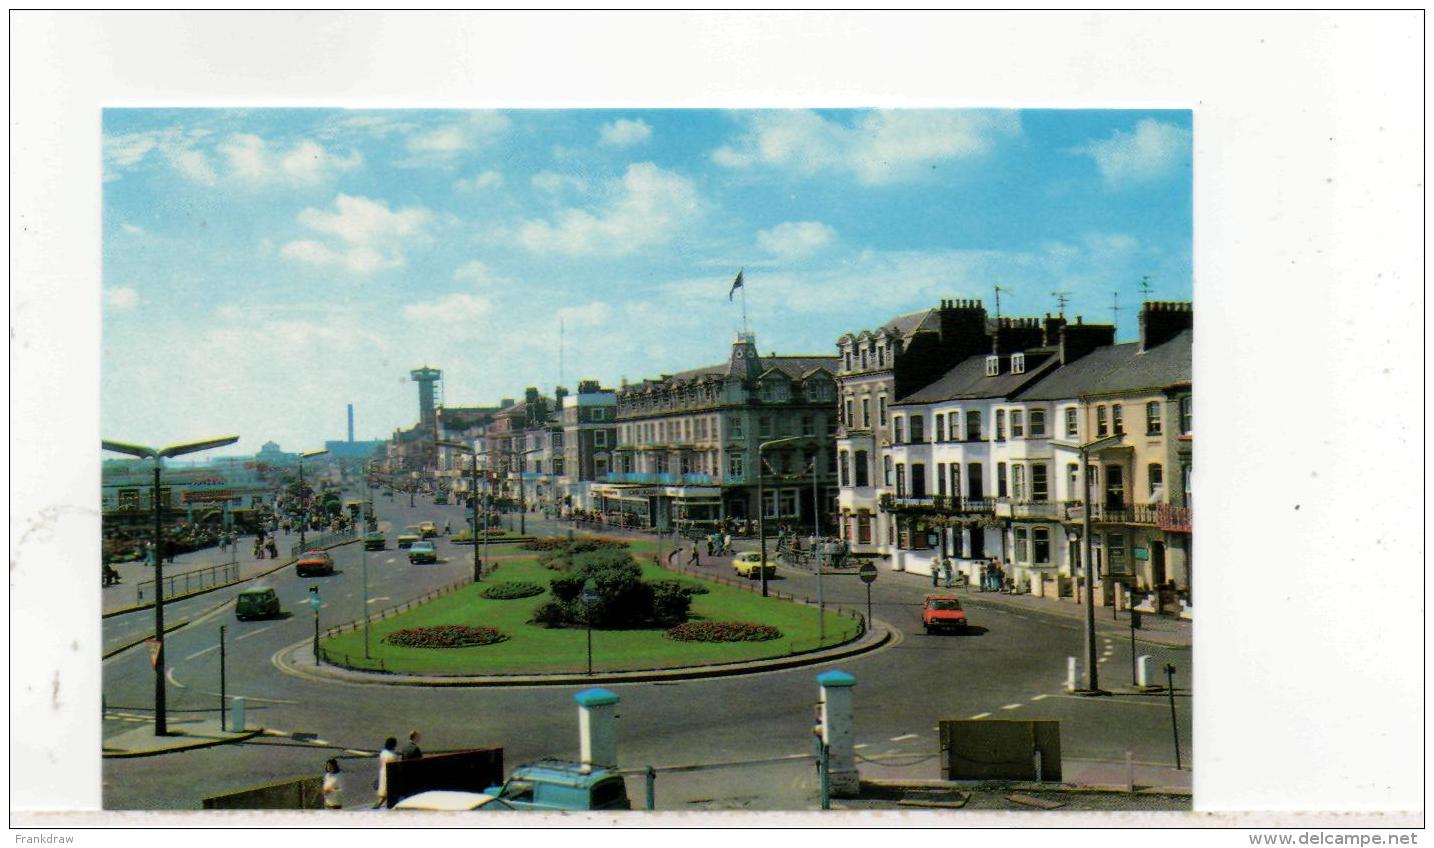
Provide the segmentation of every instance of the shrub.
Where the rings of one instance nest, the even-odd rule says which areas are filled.
[[[726,642],[765,641],[782,637],[781,632],[776,628],[768,625],[739,622],[688,622],[673,627],[667,631],[666,637],[680,641],[707,642]]]
[[[709,592],[708,588],[699,584],[689,583],[672,579],[663,579],[661,580],[650,581],[655,591],[661,591],[666,587],[670,587],[688,596],[706,594]]]
[[[496,629],[490,627],[458,625],[439,625],[436,626],[409,628],[396,631],[384,637],[383,641],[400,647],[431,648],[450,648],[493,644],[509,638]]]
[[[540,605],[534,611],[530,623],[552,628],[561,627],[573,621],[569,605],[557,600],[553,600]]]
[[[483,598],[504,600],[525,598],[541,594],[545,591],[543,587],[535,583],[522,581],[509,581],[490,584],[479,593]]]
[[[582,553],[603,548],[628,548],[628,543],[624,541],[600,537],[586,536],[577,536],[572,541],[572,549],[574,553]],[[567,549],[569,541],[565,536],[551,536],[532,539],[519,545],[520,549],[536,551],[563,551]]]
[[[691,606],[691,596],[685,591],[686,587],[676,581],[659,581],[650,585],[652,590],[652,618],[658,626],[670,627],[686,621]]]
[[[550,589],[557,600],[564,603],[570,603],[576,601],[583,587],[586,578],[581,574],[564,574],[553,578],[550,582]]]

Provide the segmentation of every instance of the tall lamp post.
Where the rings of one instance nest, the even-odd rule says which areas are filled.
[[[761,558],[759,566],[759,572],[761,576],[762,596],[768,598],[768,589],[764,518],[765,510],[763,478],[763,463],[762,454],[767,448],[800,440],[804,437],[792,436],[759,443],[757,453],[757,499],[759,547]]]
[[[1082,506],[1081,555],[1085,586],[1085,616],[1084,641],[1086,666],[1085,670],[1084,691],[1091,694],[1099,692],[1099,687],[1096,650],[1094,601],[1094,578],[1092,557],[1091,520],[1093,507],[1090,487],[1088,458],[1090,453],[1121,442],[1122,436],[1114,435],[1087,442],[1072,444],[1053,441],[1052,445],[1058,447],[1073,448],[1078,451],[1080,464],[1080,481]],[[1083,422],[1088,416],[1082,415]]]
[[[163,553],[163,533],[160,497],[162,459],[178,456],[233,444],[240,439],[236,434],[199,441],[169,446],[161,449],[102,439],[103,449],[144,459],[153,458],[154,553],[155,557],[155,640],[158,645],[154,664],[155,676],[155,736],[167,736],[164,639]]]
[[[303,499],[302,521],[300,527],[300,545],[301,553],[306,545],[306,531],[309,520],[309,497],[305,490],[304,459],[326,454],[329,452],[323,449],[300,453],[299,458],[299,472],[300,494]]]
[[[526,514],[525,481],[526,455],[542,452],[543,448],[531,448],[522,451],[519,455],[519,494],[520,516],[520,535],[526,535],[526,526],[525,522]]]
[[[479,524],[478,520],[479,506],[477,467],[477,452],[475,448],[459,442],[447,441],[438,441],[438,445],[447,448],[468,453],[471,459],[470,468],[470,499],[472,506],[472,534],[474,573],[474,582],[481,582],[482,564],[479,548]],[[486,543],[486,527],[484,527],[484,542]]]

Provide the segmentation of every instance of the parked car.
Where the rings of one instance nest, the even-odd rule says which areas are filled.
[[[267,618],[279,616],[282,612],[278,596],[274,589],[267,587],[255,586],[240,592],[236,599],[235,610],[237,619],[242,621],[254,618]]]
[[[443,812],[480,810],[511,810],[515,809],[512,805],[497,797],[483,793],[451,790],[430,790],[407,797],[395,803],[392,809]]]
[[[438,534],[437,526],[432,521],[424,521],[417,526],[423,539],[435,538]]]
[[[437,563],[437,557],[436,549],[433,543],[425,540],[420,540],[412,543],[409,548],[409,552],[408,556],[410,563],[414,564],[421,563]]]
[[[483,793],[503,802],[507,808],[519,810],[630,810],[631,806],[624,779],[616,770],[598,767],[585,771],[581,763],[549,759],[516,768],[504,785],[486,788]],[[484,805],[481,809],[499,809],[491,804]]]
[[[386,550],[386,535],[381,531],[372,531],[365,534],[363,543],[366,550]]]
[[[397,536],[397,544],[400,549],[407,549],[415,542],[419,541],[422,537],[420,529],[416,526],[408,526]]]
[[[441,492],[434,495],[434,505],[446,505],[449,503],[447,493]]]
[[[768,578],[776,575],[776,565],[769,560],[764,562],[760,552],[744,552],[737,554],[733,561],[733,567],[736,575],[750,579],[759,579],[764,571]]]
[[[298,560],[296,564],[297,574],[302,577],[315,574],[326,575],[333,574],[335,569],[333,558],[327,551],[319,550],[313,550],[304,553]]]
[[[966,630],[967,618],[957,596],[948,594],[927,594],[924,600],[922,616],[924,630],[929,634],[935,630],[952,629]]]

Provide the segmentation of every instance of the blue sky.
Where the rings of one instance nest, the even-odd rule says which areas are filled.
[[[607,385],[723,360],[742,315],[726,294],[737,269],[745,268],[747,311],[763,352],[832,353],[837,337],[953,296],[980,298],[993,310],[993,286],[1001,285],[1003,315],[1055,312],[1054,291],[1069,291],[1067,314],[1109,322],[1113,293],[1120,297],[1119,338],[1134,338],[1140,279],[1148,274],[1154,299],[1191,298],[1191,120],[1189,111],[769,110],[589,110],[443,111],[110,109],[104,112],[104,289],[102,427],[105,437],[156,444],[236,431],[243,439],[230,453],[252,453],[270,438],[294,451],[344,436],[346,402],[355,404],[358,437],[384,437],[416,420],[416,390],[405,375],[421,363],[443,368],[449,405],[492,404],[536,384],[548,393],[559,380],[559,323],[563,326],[563,382],[593,377]]]

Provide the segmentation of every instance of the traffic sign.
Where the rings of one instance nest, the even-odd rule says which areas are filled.
[[[153,669],[157,668],[162,647],[162,643],[156,638],[150,636],[146,641],[149,654],[150,664]]]
[[[863,582],[869,584],[875,581],[877,577],[878,570],[874,563],[868,562],[860,566],[858,570],[858,575]]]

